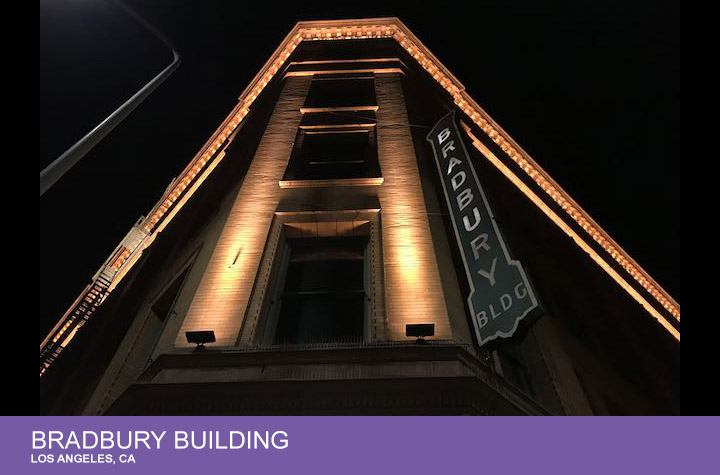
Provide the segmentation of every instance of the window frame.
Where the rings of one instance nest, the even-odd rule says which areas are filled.
[[[351,74],[337,74],[318,77],[314,75],[301,110],[309,111],[332,110],[377,110],[377,100],[375,86],[375,76],[371,73],[353,73]],[[365,91],[355,87],[346,87],[344,91],[342,87],[338,87],[336,91],[331,90],[333,85],[338,86],[342,83],[369,83],[363,85]],[[327,91],[322,91],[322,86],[330,86]],[[349,97],[353,99],[348,102],[344,101]],[[322,96],[322,92],[326,93],[324,100]]]
[[[377,133],[375,125],[359,124],[349,124],[345,126],[330,125],[326,127],[315,126],[311,129],[299,127],[296,136],[291,154],[282,179],[279,183],[282,188],[341,186],[345,185],[356,186],[371,186],[383,184],[382,171],[379,164]],[[361,174],[349,174],[345,176],[325,176],[313,177],[307,172],[312,166],[312,159],[303,148],[308,137],[336,136],[343,134],[367,134],[367,148],[362,158],[364,162]]]
[[[385,306],[380,216],[379,209],[371,210],[353,210],[318,212],[276,212],[243,321],[237,345],[264,348],[277,346],[272,344],[277,312],[280,306],[275,304],[283,290],[290,253],[286,240],[298,233],[290,225],[301,223],[312,226],[315,222],[318,228],[332,228],[331,223],[338,223],[359,233],[366,233],[368,237],[364,255],[364,269],[365,289],[367,295],[364,322],[364,342],[386,341],[389,337],[389,331]],[[366,226],[367,231],[360,230],[360,226]]]
[[[262,339],[263,345],[268,346],[301,346],[307,344],[282,344],[275,342],[282,312],[283,301],[287,299],[288,294],[295,294],[300,298],[301,292],[288,292],[286,288],[287,282],[287,276],[290,265],[290,259],[292,255],[292,244],[287,244],[288,240],[286,240],[286,245],[282,255],[281,272],[274,284],[273,295],[273,303],[267,316],[267,322]],[[363,278],[363,287],[362,291],[363,303],[363,334],[362,341],[367,342],[370,337],[369,333],[370,329],[369,323],[371,318],[369,300],[370,302],[371,284],[371,279],[369,279],[367,264],[368,260],[368,248],[371,244],[369,234],[367,234],[367,241],[363,246],[363,256],[362,260]],[[318,342],[321,344],[337,344],[341,342]],[[320,237],[313,237],[309,239],[323,239]],[[327,291],[328,295],[333,291]],[[339,293],[342,291],[338,291],[334,293]]]

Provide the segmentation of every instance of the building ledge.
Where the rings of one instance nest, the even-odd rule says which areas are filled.
[[[426,344],[351,345],[334,347],[310,347],[259,349],[209,349],[204,352],[161,355],[110,408],[107,414],[429,414],[467,414],[548,415],[547,411],[517,389],[509,385],[477,357],[471,347],[442,341],[434,341]]]

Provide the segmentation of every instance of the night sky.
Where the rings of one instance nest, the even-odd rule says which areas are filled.
[[[126,2],[169,37],[183,58],[179,69],[99,145],[40,199],[40,341],[63,313],[136,220],[146,214],[236,103],[238,96],[298,20],[398,16],[457,77],[472,96],[622,246],[679,302],[680,298],[680,77],[680,12],[677,4],[652,1],[550,2],[419,2],[412,8],[393,7],[390,2],[294,2],[132,1]],[[43,0],[40,5],[40,171],[172,61],[167,48],[111,1]]]

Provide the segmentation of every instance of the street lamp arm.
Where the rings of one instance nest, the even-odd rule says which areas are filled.
[[[111,114],[40,172],[40,197],[71,168],[78,162],[137,107],[146,98],[176,70],[180,63],[180,56],[164,35],[120,1],[116,1],[117,4],[157,37],[171,50],[173,58],[171,63]]]

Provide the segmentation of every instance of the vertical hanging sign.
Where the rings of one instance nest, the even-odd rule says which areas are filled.
[[[432,146],[470,287],[470,292],[467,299],[479,345],[499,337],[511,337],[521,320],[539,305],[519,260],[512,259],[505,244],[456,125],[453,110],[438,122],[427,137]]]

